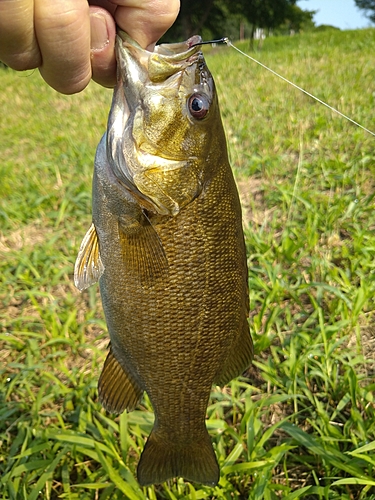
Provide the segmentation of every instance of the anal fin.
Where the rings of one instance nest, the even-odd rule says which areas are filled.
[[[97,282],[104,271],[104,266],[101,259],[99,249],[99,242],[96,230],[95,225],[92,223],[81,244],[75,264],[74,271],[74,283],[77,288],[82,291]]]
[[[99,399],[105,409],[112,413],[121,413],[126,409],[131,412],[137,405],[143,394],[143,390],[130,374],[126,372],[116,359],[111,349],[110,349],[101,373],[98,384]]]

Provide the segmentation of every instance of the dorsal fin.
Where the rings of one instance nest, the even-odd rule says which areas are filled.
[[[226,359],[216,375],[214,382],[219,386],[223,386],[230,382],[234,378],[240,376],[251,364],[253,356],[253,342],[247,325],[247,321],[246,322],[241,330],[241,332],[234,343],[228,351]]]

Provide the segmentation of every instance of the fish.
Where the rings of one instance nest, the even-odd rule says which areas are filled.
[[[253,358],[253,346],[248,324],[249,308],[248,272],[239,195],[230,165],[215,85],[201,50],[201,37],[196,35],[181,43],[157,45],[153,53],[143,49],[123,31],[118,30],[115,47],[118,71],[106,132],[99,143],[95,159],[92,196],[92,223],[81,244],[74,270],[75,285],[81,291],[98,281],[110,339],[109,351],[98,383],[99,400],[107,411],[117,414],[135,409],[145,392],[151,401],[155,416],[154,426],[146,442],[137,467],[137,479],[141,486],[161,483],[175,477],[212,486],[218,483],[220,476],[219,466],[206,426],[206,415],[212,384],[222,386],[245,371]]]

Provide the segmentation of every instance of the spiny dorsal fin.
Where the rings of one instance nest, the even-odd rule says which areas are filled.
[[[93,223],[92,223],[81,244],[75,264],[74,271],[74,283],[77,288],[82,291],[97,282],[104,271],[104,266],[101,260],[99,249],[99,243],[96,229]]]
[[[147,284],[151,284],[157,279],[168,275],[168,261],[161,241],[155,229],[151,224],[148,218],[143,214],[142,220],[138,221],[133,220],[130,224],[127,217],[119,218],[119,224],[120,234],[124,260],[127,270],[132,273],[136,274],[139,278],[142,285]]]
[[[122,413],[126,408],[129,412],[135,409],[143,394],[143,390],[130,374],[126,373],[113,354],[111,349],[106,359],[98,384],[99,399],[105,409],[112,413]]]

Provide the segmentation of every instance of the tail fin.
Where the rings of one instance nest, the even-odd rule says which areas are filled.
[[[190,481],[204,484],[214,486],[218,483],[220,475],[220,471],[210,438],[206,429],[204,429],[204,433],[199,433],[200,437],[193,442],[184,443],[184,442],[177,443],[170,440],[163,439],[157,431],[153,430],[147,441],[139,462],[137,471],[138,481],[142,487],[152,484],[158,484],[174,477],[182,477]]]

